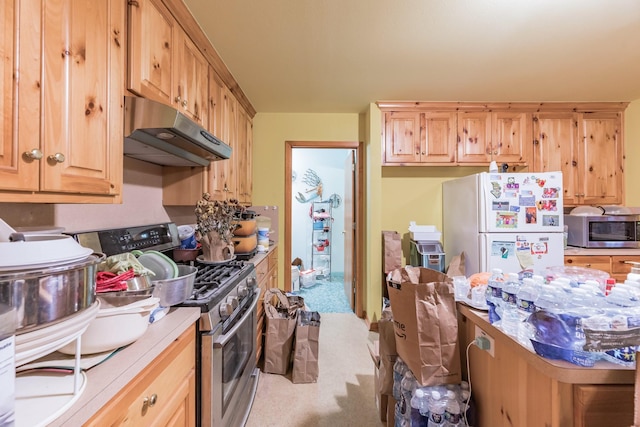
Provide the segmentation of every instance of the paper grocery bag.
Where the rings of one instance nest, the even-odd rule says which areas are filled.
[[[383,237],[383,272],[386,274],[402,266],[401,258],[402,254],[401,243],[401,235],[395,231],[382,231]]]
[[[380,360],[379,367],[379,390],[376,390],[381,394],[388,395],[392,394],[393,386],[393,366],[397,358],[397,354],[393,321],[391,309],[385,308],[382,312],[380,320],[378,321],[379,343],[379,349],[378,351]]]
[[[420,384],[424,386],[459,383],[461,379],[461,366],[459,353],[457,315],[452,280],[445,275],[435,270],[411,266],[393,271],[387,284],[393,317],[397,354],[408,366]]]
[[[263,369],[265,373],[286,374],[291,363],[291,355],[296,324],[298,307],[291,307],[289,299],[285,293],[276,287],[265,291],[264,302],[264,307],[266,323],[265,330],[264,357],[264,365]],[[296,300],[296,305],[299,301],[300,300]]]
[[[309,383],[316,382],[319,374],[318,358],[319,352],[320,314],[317,312],[304,311],[300,310],[298,314],[298,320],[295,333],[295,347],[293,364],[292,379],[292,383]]]

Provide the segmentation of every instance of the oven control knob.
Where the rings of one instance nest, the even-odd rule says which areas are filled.
[[[232,309],[236,309],[239,305],[239,300],[237,296],[230,296],[228,297],[227,298],[227,304],[231,305]]]
[[[248,290],[246,285],[239,285],[238,288],[238,294],[240,297],[244,297],[248,295]]]
[[[246,282],[248,287],[257,287],[257,279],[254,277],[248,277]]]
[[[223,319],[224,319],[228,318],[233,312],[233,306],[227,301],[220,303],[219,311],[220,315]]]

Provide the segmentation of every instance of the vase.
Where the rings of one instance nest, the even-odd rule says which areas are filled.
[[[202,236],[200,242],[202,246],[202,257],[203,261],[218,262],[229,260],[234,256],[234,245],[232,241],[226,242],[218,232],[212,231]]]

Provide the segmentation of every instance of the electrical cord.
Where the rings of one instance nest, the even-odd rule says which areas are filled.
[[[469,396],[465,403],[464,407],[463,414],[464,421],[466,426],[468,426],[467,412],[471,400],[472,392],[472,385],[470,368],[469,355],[469,350],[472,345],[475,345],[481,348],[478,343],[475,339],[469,343],[466,349],[466,359],[467,377],[467,381],[469,385]]]

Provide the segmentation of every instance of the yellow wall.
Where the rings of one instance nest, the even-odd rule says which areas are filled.
[[[408,232],[409,221],[415,221],[419,224],[436,225],[441,231],[442,225],[441,183],[446,180],[483,171],[487,168],[459,167],[408,167],[402,168],[381,166],[381,112],[373,102],[361,117],[355,114],[258,114],[254,119],[254,205],[273,204],[284,207],[284,142],[288,140],[365,141],[365,189],[366,193],[365,212],[366,219],[365,287],[364,304],[368,319],[373,322],[378,320],[381,310],[382,284],[382,230],[393,230],[403,234],[403,264],[409,255]],[[640,178],[640,99],[630,104],[625,113],[625,182],[627,206],[640,206],[640,188],[636,185]],[[280,230],[284,230],[284,213],[280,213]],[[281,255],[279,268],[281,272],[285,261]]]

